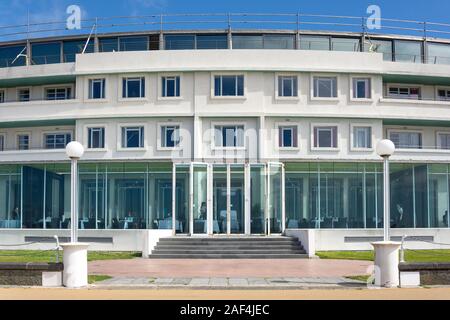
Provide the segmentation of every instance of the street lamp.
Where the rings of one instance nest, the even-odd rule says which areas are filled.
[[[83,156],[84,152],[84,148],[78,141],[74,141],[69,143],[66,147],[66,152],[67,156],[71,159],[71,243],[78,243],[78,200],[77,202],[78,194],[77,195],[78,188],[78,174],[77,161]]]
[[[377,144],[376,151],[379,156],[383,158],[384,162],[384,171],[383,175],[384,185],[384,241],[390,241],[389,228],[390,230],[390,178],[389,161],[389,157],[393,155],[395,151],[395,147],[394,143],[390,140],[384,139],[386,140],[382,140]]]

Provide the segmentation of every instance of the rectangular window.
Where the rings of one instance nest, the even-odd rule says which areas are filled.
[[[30,142],[29,135],[25,134],[20,134],[22,135],[18,135],[17,140],[18,138],[18,149],[21,150],[29,150],[30,144],[29,146]]]
[[[450,133],[439,133],[438,136],[438,149],[442,149],[449,150],[450,148]]]
[[[179,146],[180,140],[180,127],[178,126],[162,126],[161,129],[161,147],[166,148],[174,148]]]
[[[21,102],[26,102],[30,101],[30,89],[28,88],[24,88],[26,89],[18,89],[18,100]]]
[[[370,127],[354,127],[353,130],[353,147],[359,149],[368,149],[372,148],[372,128]]]
[[[145,96],[145,78],[143,77],[140,77],[136,78],[124,78],[123,81],[123,98],[144,98]]]
[[[283,126],[279,127],[279,147],[282,148],[297,148],[298,146],[297,127],[295,126]]]
[[[5,137],[4,135],[0,135],[0,151],[4,151],[5,149]]]
[[[450,99],[450,89],[438,89],[438,99],[444,101],[449,101]]]
[[[215,96],[244,96],[244,75],[220,75],[214,77],[214,92]]]
[[[297,97],[298,95],[298,80],[297,76],[279,76],[278,79],[278,96],[281,97]]]
[[[389,137],[390,135],[390,140],[395,144],[396,148],[403,149],[421,149],[422,147],[422,133],[418,132],[405,132],[399,131],[397,132],[390,132]]]
[[[89,99],[105,99],[105,87],[106,79],[102,78],[104,79],[90,79],[89,82]]]
[[[395,61],[401,62],[422,63],[422,43],[415,41],[410,41],[394,40],[395,50]]]
[[[143,148],[144,146],[144,127],[123,127],[122,130],[122,147],[125,148]]]
[[[4,103],[5,101],[5,92],[4,90],[0,90],[0,103]]]
[[[369,78],[354,78],[353,81],[353,98],[356,99],[371,99],[371,79]]]
[[[165,77],[162,77],[162,97],[180,97],[180,77],[178,76],[169,76]]]
[[[228,126],[215,126],[215,146],[218,147],[230,148],[237,147],[244,147],[244,126],[235,126],[232,125]]]
[[[46,100],[66,100],[71,99],[72,90],[71,87],[63,87],[59,88],[47,88],[46,91]]]
[[[411,99],[418,100],[421,98],[420,87],[411,87],[395,86],[393,87],[389,87],[388,91],[389,97],[393,98],[404,99]]]
[[[317,148],[337,148],[337,127],[335,126],[326,126],[322,127],[315,127],[314,130],[314,147]]]
[[[314,77],[314,97],[323,98],[336,98],[337,96],[337,78],[335,77]]]
[[[71,140],[71,133],[50,133],[44,135],[45,147],[45,149],[64,149],[66,146]]]
[[[88,148],[91,149],[103,149],[105,146],[105,128],[99,128],[95,127],[97,128],[88,128]]]

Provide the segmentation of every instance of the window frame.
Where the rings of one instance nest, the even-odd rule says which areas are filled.
[[[183,75],[179,73],[163,73],[158,75],[158,100],[164,101],[165,100],[182,100],[183,98]],[[179,96],[164,96],[163,91],[164,87],[162,83],[163,79],[168,78],[172,78],[172,77],[176,78],[177,76],[179,79]],[[167,89],[167,85],[166,83],[166,87]]]
[[[211,80],[210,84],[211,88],[211,99],[218,100],[243,100],[247,99],[247,80],[248,78],[246,73],[244,72],[224,72],[222,73],[211,73]],[[243,95],[227,96],[220,95],[218,96],[215,95],[215,78],[218,76],[236,76],[234,77],[242,76],[243,78]],[[236,91],[238,85],[236,81]]]
[[[120,151],[146,151],[147,149],[147,145],[148,143],[146,135],[147,128],[145,123],[120,123],[122,124],[118,124],[118,135],[119,139],[117,139],[117,150]],[[144,130],[142,134],[143,141],[142,142],[143,147],[131,147],[133,148],[124,147],[122,142],[123,142],[124,137],[123,136],[123,128],[137,128],[135,127],[140,127]]]
[[[419,150],[423,150],[423,138],[424,134],[423,130],[417,129],[401,129],[389,128],[391,129],[387,129],[387,137],[392,141],[391,137],[391,133],[394,132],[412,133],[416,133],[420,134],[421,138],[420,137],[421,143],[420,148],[398,148],[396,149],[402,151]]]
[[[32,100],[31,101],[32,96],[32,92],[31,87],[18,87],[17,86],[16,91],[17,102],[31,102]],[[28,90],[29,92],[29,96],[28,100],[21,100],[20,98],[21,96],[20,91],[23,90]]]
[[[0,104],[5,103],[7,102],[6,98],[7,90],[3,88],[0,88],[0,97],[3,99],[0,99]]]
[[[86,137],[85,142],[86,150],[89,151],[103,151],[107,149],[106,132],[106,126],[104,125],[89,124],[85,126]],[[103,129],[103,147],[101,148],[95,148],[89,147],[91,139],[91,135],[90,130],[93,129]]]
[[[16,150],[19,151],[27,151],[31,150],[32,144],[32,136],[31,132],[17,132],[16,135]],[[26,149],[21,149],[20,146],[20,137],[23,136],[28,136],[28,148]]]
[[[386,95],[388,99],[395,99],[411,101],[422,101],[423,99],[422,100],[423,85],[405,84],[398,84],[392,83],[394,84],[387,84],[386,87]],[[415,88],[419,89],[419,94],[417,98],[411,98],[411,96],[410,89]],[[407,97],[401,95],[400,93],[400,89],[402,89],[406,88],[410,91]],[[399,93],[394,95],[391,95],[390,90],[391,92],[391,88],[397,88],[399,89]]]
[[[275,133],[276,133],[275,140],[275,144],[276,150],[283,151],[296,151],[300,150],[300,138],[299,125],[298,123],[288,122],[279,122],[275,124],[276,128]],[[283,131],[286,127],[292,129],[292,146],[288,147],[284,146],[280,146],[280,127]],[[295,141],[297,141],[297,145],[295,147]],[[295,130],[296,132],[296,139],[295,136]],[[284,142],[284,138],[283,141],[281,142]]]
[[[146,76],[144,75],[137,75],[133,76],[120,76],[119,79],[119,84],[120,90],[119,88],[120,93],[119,98],[118,100],[122,102],[133,101],[147,101],[148,99],[148,93],[147,95],[148,87],[148,82],[149,82]],[[129,96],[124,97],[125,92],[129,91],[127,90],[124,91],[123,81],[126,80],[127,82],[126,88],[128,89],[128,80],[130,80],[131,79],[140,79],[140,97],[127,97]],[[144,89],[142,93],[142,90],[142,80],[144,80]]]
[[[102,102],[107,101],[107,81],[106,77],[100,78],[102,77],[89,77],[91,78],[87,78],[87,100],[90,102]],[[91,91],[93,94],[93,87],[92,87],[95,81],[100,81],[100,79],[103,83],[103,86],[102,91],[103,97],[101,98],[95,98],[91,97]]]
[[[180,150],[182,149],[181,145],[182,139],[181,131],[182,133],[182,124],[179,122],[162,122],[157,124],[157,150],[162,151],[167,151]],[[164,127],[178,127],[178,143],[176,146],[172,147],[163,146],[162,144],[163,140],[162,131]]]
[[[441,148],[440,141],[440,135],[444,135],[442,134],[449,135],[450,137],[450,131],[437,131],[436,134],[436,149],[442,151],[450,151],[450,145],[449,148]]]
[[[437,101],[450,102],[450,87],[438,86],[437,85],[435,92],[435,100]],[[446,95],[448,95],[449,96],[444,99],[442,99],[439,95],[439,91],[442,91],[440,90],[444,90],[446,91]]]
[[[0,132],[0,152],[2,152],[6,151],[7,147],[6,149],[7,140],[7,136],[6,132]]]
[[[339,76],[335,74],[311,74],[310,85],[310,99],[313,101],[339,101],[340,92],[339,91]],[[326,78],[330,79],[335,78],[336,80],[336,97],[323,97],[315,96],[315,89],[316,79],[320,79],[319,78]]]
[[[350,101],[366,102],[370,102],[374,101],[374,91],[373,84],[374,82],[373,77],[369,76],[363,76],[365,75],[360,76],[352,75],[354,76],[350,76],[350,86],[349,84],[350,90]],[[369,82],[369,90],[367,91],[370,95],[370,97],[362,98],[354,97],[358,93],[356,92],[355,91],[355,81],[359,81],[361,80],[368,80]]]
[[[216,150],[246,150],[246,123],[240,122],[211,122],[211,148],[213,151]],[[216,143],[215,137],[216,139],[216,127],[219,127],[218,126],[222,127],[221,133],[224,127],[242,127],[243,129],[243,146],[228,147],[224,146],[216,146],[215,141]],[[223,141],[223,135],[222,137],[222,143]]]
[[[350,149],[351,151],[360,152],[373,151],[374,149],[374,142],[376,138],[374,132],[374,127],[372,124],[366,123],[351,123],[350,126]],[[365,148],[355,147],[355,129],[358,128],[370,128],[371,132],[370,131],[371,144],[370,148]]]
[[[47,148],[47,136],[50,135],[63,135],[65,136],[70,135],[71,141],[68,141],[65,146],[70,142],[73,141],[74,137],[73,131],[69,130],[55,130],[53,131],[46,131],[42,132],[42,149],[45,150],[64,150],[65,148],[66,147],[60,148]]]
[[[75,98],[74,86],[71,84],[69,85],[63,85],[45,86],[43,87],[44,91],[44,95],[43,100],[48,101],[59,101],[74,100]],[[57,94],[55,91],[55,99],[48,99],[48,93],[47,91],[52,89],[56,90],[61,89],[65,89],[66,98],[64,99],[56,99]],[[70,94],[71,95],[67,96],[67,90],[70,89]]]
[[[311,151],[331,151],[335,152],[340,150],[340,141],[339,141],[341,137],[340,132],[340,127],[338,123],[311,123]],[[335,127],[336,129],[336,146],[334,147],[323,147],[317,146],[316,148],[315,137],[315,129],[318,128],[333,128]],[[316,144],[319,145],[319,143]]]
[[[297,74],[280,73],[276,73],[275,76],[275,99],[278,100],[298,100],[300,99],[299,94],[300,96],[299,83],[299,75]],[[297,86],[296,85],[295,91],[296,95],[290,96],[282,96],[280,95],[279,86],[280,77],[295,77]]]

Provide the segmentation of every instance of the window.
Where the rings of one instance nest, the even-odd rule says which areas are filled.
[[[422,133],[418,132],[397,131],[393,131],[391,132],[390,133],[390,140],[395,144],[396,148],[403,149],[421,149],[422,147]]]
[[[353,81],[353,98],[356,99],[371,99],[371,79],[369,78],[354,78]]]
[[[45,147],[45,149],[64,149],[66,146],[71,140],[71,133],[50,133],[44,135]]]
[[[117,47],[119,46],[118,42],[118,38],[100,38],[99,41],[99,52],[117,52],[119,48]]]
[[[4,103],[5,101],[5,92],[4,90],[0,90],[0,103]]]
[[[280,126],[279,129],[279,147],[282,148],[297,148],[298,146],[297,127],[295,126]]]
[[[122,147],[125,148],[143,148],[144,146],[144,127],[123,127],[122,130]]]
[[[323,98],[337,98],[337,78],[335,77],[314,77],[314,97]]]
[[[28,88],[24,88],[26,89],[18,89],[18,100],[21,102],[25,102],[30,101],[30,89]]]
[[[63,87],[59,88],[47,88],[46,91],[46,100],[66,100],[71,99],[72,89],[69,87]]]
[[[301,36],[300,39],[300,49],[303,50],[322,50],[329,51],[330,49],[330,38],[325,36]]]
[[[5,137],[4,135],[0,135],[0,151],[4,151],[5,149]]]
[[[88,128],[88,148],[91,149],[103,149],[105,146],[105,128],[94,127],[92,128]]]
[[[145,96],[145,78],[143,77],[140,77],[136,78],[124,78],[123,81],[123,98],[144,98]]]
[[[386,61],[392,61],[393,55],[393,48],[392,41],[376,40],[367,40],[364,44],[364,51],[366,52],[381,53],[383,54],[383,59]]]
[[[161,147],[166,148],[174,148],[179,146],[180,140],[180,127],[175,125],[173,126],[162,126],[161,129]]]
[[[372,147],[372,128],[370,127],[354,127],[353,130],[353,148],[358,149],[371,149]]]
[[[162,77],[162,97],[180,97],[180,77],[178,76],[169,76],[165,77]]]
[[[29,135],[25,134],[20,134],[22,135],[18,135],[18,149],[21,150],[29,150],[29,144],[30,142]]]
[[[149,48],[149,38],[145,36],[141,37],[123,37],[119,38],[120,46],[120,51],[147,51]]]
[[[422,63],[422,43],[415,41],[410,41],[394,40],[395,50],[395,61],[403,62]]]
[[[77,40],[73,41],[64,41],[63,44],[63,54],[64,62],[75,62],[77,54],[81,54],[85,48],[85,53],[93,53],[94,51],[94,42],[91,38],[89,42],[86,47],[87,40],[88,39],[81,41]]]
[[[18,66],[25,66],[26,62],[26,60],[24,56],[20,56],[18,57],[19,54],[27,54],[26,47],[27,49],[26,44],[22,44],[24,45],[0,47],[0,66],[1,68],[5,67]]]
[[[447,101],[450,100],[450,89],[438,89],[437,94],[438,92],[438,99],[441,100]]]
[[[297,76],[279,76],[278,79],[278,96],[281,97],[297,97],[298,95],[298,80]]]
[[[427,42],[426,46],[427,50],[428,63],[433,64],[450,64],[450,45],[446,44]]]
[[[438,133],[438,149],[444,149],[449,150],[450,148],[450,133]]]
[[[164,38],[165,50],[188,50],[195,49],[195,36],[193,35],[165,35]]]
[[[214,92],[215,96],[244,96],[244,75],[221,75],[214,77]]]
[[[388,91],[389,97],[401,99],[414,99],[418,100],[421,96],[419,87],[415,87],[397,86],[392,86],[394,87],[389,87]]]
[[[105,85],[106,81],[103,77],[103,79],[90,79],[89,82],[89,99],[105,99]]]
[[[52,64],[61,63],[61,42],[54,42],[52,43],[36,43],[31,45],[31,49],[32,55],[31,60],[32,64],[36,65],[47,64]]]
[[[337,127],[335,126],[325,126],[321,127],[315,127],[314,130],[314,147],[317,148],[337,148]]]
[[[244,147],[244,126],[235,126],[231,125],[229,126],[215,126],[215,146],[218,147],[228,148],[239,147]]]
[[[199,49],[227,49],[228,47],[228,42],[227,35],[197,35],[196,38],[196,48]]]
[[[331,40],[331,50],[334,51],[342,51],[359,52],[360,50],[360,39],[354,38],[334,38],[334,36]]]

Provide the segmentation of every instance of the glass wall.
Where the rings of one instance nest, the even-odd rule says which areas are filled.
[[[265,167],[262,165],[251,165],[250,170],[250,206],[251,210],[250,215],[251,221],[250,226],[252,234],[266,234],[266,220],[265,216],[266,204],[266,178]]]
[[[87,39],[83,41],[76,40],[74,41],[65,41],[63,44],[63,62],[75,62],[76,54],[78,54],[82,53],[85,47],[86,47],[86,48],[85,53],[93,53],[94,51],[94,41],[90,40],[88,44],[86,45]]]
[[[401,62],[422,63],[422,43],[417,41],[408,41],[394,40],[395,50],[395,61]]]
[[[368,39],[366,43],[364,45],[364,51],[367,52],[371,52],[382,53],[383,55],[383,59],[386,61],[392,61],[393,59],[393,50],[392,41],[378,40],[376,40]]]
[[[427,42],[426,46],[427,48],[427,55],[428,63],[433,64],[450,64],[450,45],[444,44]]]
[[[26,54],[26,44],[22,44],[24,45],[15,46],[1,47],[0,50],[0,67],[23,66],[26,64],[26,60],[24,56],[22,56],[18,57],[19,53]]]
[[[233,35],[233,49],[294,49],[295,37],[292,35]]]
[[[11,165],[13,166],[0,166],[0,228],[12,229],[21,228],[21,189],[21,168],[18,166]]]
[[[55,64],[61,62],[61,42],[55,42],[53,43],[40,43],[32,44],[31,47],[32,57],[31,55],[32,64],[38,65],[43,64]]]

